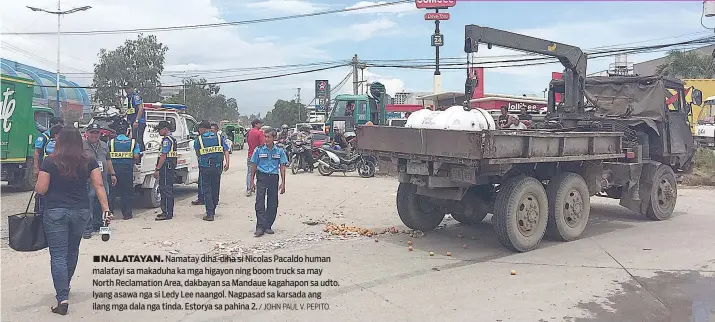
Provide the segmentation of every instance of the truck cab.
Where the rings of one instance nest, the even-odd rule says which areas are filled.
[[[335,97],[333,108],[330,110],[328,122],[326,122],[327,132],[333,138],[335,128],[341,129],[343,133],[350,132],[354,132],[357,126],[363,125],[369,121],[376,125],[382,125],[386,124],[386,115],[385,106],[387,102],[387,96],[385,92],[385,87],[381,83],[375,82],[371,84],[370,95],[360,95],[340,94]]]
[[[32,106],[32,99],[34,84],[32,80],[5,75],[1,76],[2,83],[0,117],[2,124],[0,131],[2,131],[0,152],[1,176],[2,181],[7,181],[9,185],[24,191],[33,190],[36,180],[32,170],[34,159],[34,143],[37,137],[41,134],[40,130],[49,129],[49,121],[54,115],[52,108],[37,106]]]
[[[697,118],[695,132],[695,140],[698,146],[706,148],[715,149],[715,96],[712,96],[705,99],[703,106]]]

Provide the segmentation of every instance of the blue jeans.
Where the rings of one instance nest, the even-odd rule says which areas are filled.
[[[89,190],[88,194],[90,202],[89,209],[91,213],[91,219],[87,223],[85,230],[85,233],[89,234],[93,231],[99,231],[99,229],[102,225],[102,209],[95,191],[93,187],[90,182],[89,186]],[[109,183],[104,181],[104,186],[107,197],[109,196]]]
[[[253,163],[249,159],[247,162],[247,166],[246,183],[246,190],[247,192],[250,191],[251,183],[251,168]]]
[[[70,282],[77,265],[80,242],[87,223],[90,219],[90,211],[88,209],[51,208],[53,209],[46,209],[43,215],[43,225],[49,248],[50,255],[51,273],[56,293],[56,298],[58,302],[68,300]]]

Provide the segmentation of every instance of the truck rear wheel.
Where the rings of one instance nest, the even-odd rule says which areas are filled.
[[[27,161],[26,161],[24,169],[19,169],[22,175],[17,182],[17,187],[22,191],[30,191],[34,189],[36,184],[37,180],[33,172],[33,159],[29,157]]]
[[[494,216],[492,220],[498,238],[501,244],[507,248],[519,252],[525,252],[535,249],[545,234],[548,220],[548,199],[542,184],[534,178],[525,176],[519,176],[509,180],[501,186],[497,194],[494,209]]]
[[[677,199],[677,180],[671,167],[661,164],[656,167],[650,167],[643,172],[641,177],[644,178],[650,189],[649,200],[646,210],[645,215],[648,219],[658,221],[665,220],[671,217],[674,210]]]
[[[142,193],[143,203],[146,208],[156,208],[160,207],[161,203],[161,195],[159,191],[159,187],[158,180],[154,180],[154,186],[150,189],[142,189]]]
[[[397,192],[397,206],[398,214],[402,222],[408,227],[412,229],[424,231],[430,231],[434,229],[443,221],[445,213],[441,213],[440,207],[430,202],[428,197],[418,196],[414,185],[407,183],[400,183]]]
[[[474,190],[470,190],[454,208],[451,214],[454,219],[463,224],[470,225],[481,223],[488,214],[489,211],[487,202],[486,202],[479,197],[475,195]]]
[[[565,241],[577,240],[584,230],[588,222],[590,213],[590,199],[587,184],[581,176],[575,173],[564,172],[551,179],[547,187],[547,193],[549,206],[549,210],[547,230],[547,235],[558,240]]]

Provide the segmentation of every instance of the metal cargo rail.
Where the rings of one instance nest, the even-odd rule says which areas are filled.
[[[616,159],[624,157],[621,132],[562,132],[527,130],[514,130],[468,131],[376,126],[364,126],[357,129],[358,149],[377,156],[432,160],[437,157],[444,161],[460,163],[473,163],[484,159],[489,164],[498,164]]]

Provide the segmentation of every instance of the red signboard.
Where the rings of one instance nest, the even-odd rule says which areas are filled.
[[[455,0],[415,0],[416,7],[419,9],[429,9],[446,8],[455,6],[457,1]]]
[[[552,72],[552,80],[558,80],[562,79],[562,73],[556,72]],[[555,93],[555,103],[561,103],[562,101],[561,93]]]
[[[472,108],[480,108],[486,110],[499,110],[503,106],[507,106],[509,112],[515,114],[519,113],[522,107],[526,107],[528,112],[535,113],[543,112],[547,105],[546,103],[526,102],[521,102],[510,100],[506,100],[495,97],[492,99],[485,100],[478,102],[472,102]]]
[[[450,13],[427,13],[424,15],[424,19],[427,20],[449,20],[450,18]]]

